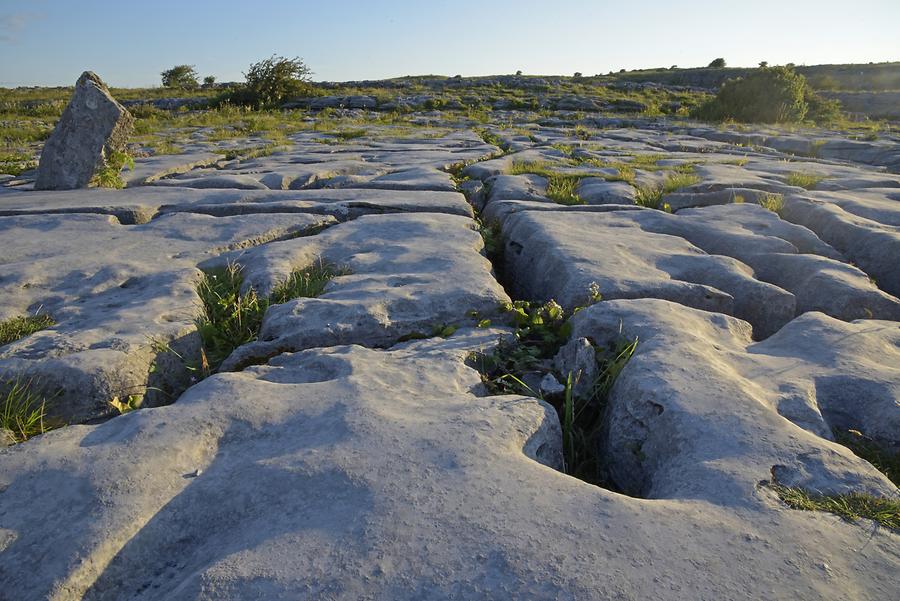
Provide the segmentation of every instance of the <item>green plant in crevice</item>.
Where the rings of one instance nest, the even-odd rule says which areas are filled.
[[[590,394],[585,396],[576,396],[573,391],[580,374],[567,374],[563,406],[557,409],[563,417],[561,421],[563,432],[566,473],[588,482],[599,484],[607,484],[598,453],[600,443],[598,439],[610,392],[619,375],[636,351],[638,344],[638,338],[630,340],[621,336],[612,349],[596,349],[599,374],[592,384]]]
[[[900,532],[900,500],[875,496],[863,493],[855,493],[836,495],[824,495],[806,492],[802,489],[772,484],[770,486],[787,506],[793,509],[809,511],[823,511],[838,515],[848,521],[855,521],[861,518],[866,518],[872,520],[885,527]]]
[[[608,484],[602,472],[602,462],[598,456],[599,443],[598,438],[609,394],[616,379],[635,352],[638,342],[621,336],[611,349],[595,348],[598,377],[592,382],[588,394],[576,394],[576,385],[583,374],[555,374],[551,367],[552,360],[572,333],[567,313],[556,302],[538,303],[516,301],[503,307],[515,327],[515,335],[512,341],[501,341],[492,353],[476,353],[470,358],[481,375],[489,394],[517,394],[541,398],[541,393],[533,388],[532,384],[545,373],[551,373],[565,383],[563,397],[545,399],[554,406],[559,416],[562,429],[566,473],[595,484]],[[598,287],[592,284],[590,291],[592,302],[601,300]]]
[[[834,429],[835,441],[845,446],[858,456],[867,461],[891,480],[896,486],[900,487],[900,450],[892,449],[867,436],[861,431],[854,429]]]
[[[335,267],[320,261],[304,269],[293,271],[287,279],[277,285],[268,299],[273,304],[280,304],[295,298],[308,298],[317,297],[323,293],[327,283],[335,277],[349,274],[348,270]]]
[[[0,385],[0,434],[7,432],[13,439],[9,441],[0,441],[0,447],[4,442],[11,443],[20,443],[34,436],[42,434],[56,426],[46,420],[46,399],[34,390],[33,381],[25,381],[18,379]]]
[[[477,217],[475,219],[478,230],[483,240],[485,254],[488,259],[496,268],[503,265],[502,259],[504,247],[500,221],[495,219],[486,222]]]
[[[576,175],[551,174],[547,178],[546,196],[550,199],[559,204],[571,206],[586,204],[578,195],[577,190],[581,177]]]
[[[487,129],[481,129],[477,130],[478,134],[486,144],[492,145],[498,147],[504,153],[509,150],[509,145],[497,134]]]
[[[96,187],[120,189],[125,188],[125,183],[120,174],[125,167],[133,171],[135,167],[134,159],[124,151],[111,151],[108,155],[104,157],[102,165],[96,171],[90,183]]]
[[[242,268],[233,262],[226,267],[205,272],[197,287],[197,292],[202,304],[202,311],[196,322],[202,342],[203,351],[209,370],[213,371],[238,347],[256,340],[264,314],[269,305],[268,299],[261,297],[251,288],[242,294],[241,289],[243,282]]]
[[[56,322],[52,317],[46,314],[37,313],[31,316],[18,316],[6,320],[0,321],[0,347],[23,338],[39,331],[53,326]]]
[[[777,193],[767,193],[760,195],[757,199],[757,204],[768,210],[780,215],[784,207],[784,195]]]
[[[813,188],[826,177],[814,173],[802,172],[791,172],[786,176],[785,181],[787,185],[799,187],[809,190]]]
[[[566,311],[553,300],[543,303],[532,303],[528,301],[515,301],[502,305],[500,309],[515,328],[514,341],[501,341],[491,354],[477,353],[474,358],[484,383],[491,394],[534,394],[531,390],[522,383],[522,376],[538,368],[542,363],[551,359],[569,336],[570,328],[566,321]]]
[[[649,208],[671,212],[670,206],[663,202],[663,198],[666,194],[670,194],[679,190],[696,184],[700,182],[700,178],[692,173],[676,172],[668,174],[661,185],[641,186],[636,187],[635,192],[635,204]]]
[[[286,280],[276,285],[271,295],[267,297],[259,295],[252,287],[241,293],[244,281],[241,266],[233,262],[226,267],[205,271],[196,288],[201,301],[200,315],[195,320],[202,343],[203,364],[201,368],[204,374],[212,372],[238,347],[256,340],[266,311],[270,305],[283,303],[295,298],[319,296],[323,292],[327,282],[339,275],[347,275],[350,271],[334,267],[323,261],[306,268],[293,271]]]

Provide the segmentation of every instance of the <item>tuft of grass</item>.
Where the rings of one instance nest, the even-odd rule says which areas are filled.
[[[757,198],[757,203],[768,210],[780,215],[784,205],[784,198],[782,194],[776,193],[767,193]]]
[[[777,485],[772,485],[773,490],[777,493],[780,499],[792,509],[811,511],[824,511],[838,515],[848,521],[855,521],[861,518],[870,519],[887,528],[900,531],[900,501],[861,493],[854,493],[842,495],[826,495],[812,494],[798,488],[794,488]]]
[[[786,177],[786,183],[791,186],[801,187],[809,190],[816,186],[816,185],[825,178],[817,174],[805,172],[791,172]]]
[[[508,148],[508,146],[499,135],[487,129],[481,129],[476,131],[478,134],[486,144],[495,146],[501,149],[501,151],[506,152]]]
[[[678,171],[668,175],[663,184],[663,194],[669,194],[686,187],[693,186],[701,181],[701,178],[689,172],[682,172]]]
[[[664,158],[661,154],[634,154],[628,164],[634,168],[649,171],[654,171],[659,170],[658,161]]]
[[[257,146],[236,148],[213,152],[223,152],[225,160],[233,160],[237,159],[244,160],[268,156],[285,147],[272,144]]]
[[[18,316],[0,322],[0,347],[30,335],[38,331],[55,325],[54,319],[48,315],[44,314],[39,314],[31,316]]]
[[[305,269],[294,271],[286,280],[275,287],[269,299],[272,304],[280,304],[295,298],[312,298],[320,296],[323,292],[328,282],[335,277],[348,274],[348,270],[336,268],[323,262],[319,262],[314,265]]]
[[[233,263],[224,268],[206,271],[197,286],[197,292],[202,304],[200,315],[195,320],[202,342],[203,355],[206,363],[203,367],[205,372],[215,371],[228,356],[238,347],[257,340],[265,313],[270,305],[283,303],[295,298],[320,296],[327,282],[339,275],[346,275],[350,272],[321,262],[313,266],[292,272],[285,281],[277,285],[269,297],[261,296],[252,288],[241,294],[244,279],[241,266]]]
[[[347,129],[345,130],[341,130],[334,133],[336,137],[342,140],[347,140],[360,138],[366,136],[368,130],[364,129]]]
[[[699,177],[691,173],[674,172],[667,176],[662,185],[652,186],[638,186],[635,191],[635,204],[649,208],[669,211],[667,204],[663,203],[663,197],[680,189],[694,185],[700,182]]]
[[[573,389],[579,375],[568,374],[566,380],[566,388],[562,407],[558,411],[561,415],[566,473],[585,481],[597,484],[604,483],[602,464],[597,452],[603,417],[608,403],[609,394],[617,378],[635,352],[638,344],[638,339],[630,340],[623,337],[617,342],[615,347],[608,350],[598,349],[597,360],[600,367],[600,374],[593,384],[591,394],[583,398],[576,397],[573,393]]]
[[[554,143],[549,146],[559,151],[566,156],[570,157],[573,155],[576,148],[574,145],[568,144],[558,143]]]
[[[197,292],[202,304],[202,311],[196,322],[203,346],[203,350],[209,370],[213,371],[238,347],[256,340],[261,326],[263,316],[268,306],[268,300],[258,295],[252,288],[242,295],[241,290],[243,282],[242,268],[236,264],[230,264],[226,267],[205,272],[197,287]]]
[[[532,174],[546,177],[554,173],[552,164],[548,161],[526,161],[514,160],[509,170],[510,175]]]
[[[12,441],[0,441],[18,443],[23,442],[34,436],[41,434],[52,428],[46,421],[46,400],[34,391],[31,381],[14,380],[1,387],[6,390],[0,393],[0,433],[7,431],[12,436]]]
[[[548,182],[546,192],[548,198],[559,204],[568,205],[580,205],[586,203],[578,195],[576,191],[581,178],[580,176],[568,175],[552,174],[548,176]]]

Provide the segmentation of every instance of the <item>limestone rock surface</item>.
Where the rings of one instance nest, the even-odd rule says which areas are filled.
[[[76,83],[74,94],[42,151],[35,184],[36,189],[57,190],[86,187],[97,169],[111,152],[123,150],[133,124],[133,116],[113,98],[100,78],[88,70],[82,74]]]

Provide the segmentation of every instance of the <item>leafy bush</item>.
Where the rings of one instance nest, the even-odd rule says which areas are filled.
[[[269,58],[251,65],[248,71],[244,73],[246,81],[243,85],[225,94],[218,100],[241,106],[250,106],[254,108],[275,107],[287,100],[309,93],[311,70],[299,56],[291,59],[274,55]]]
[[[708,66],[708,68],[722,68],[726,67],[726,62],[724,58],[715,58]]]
[[[197,70],[191,65],[178,65],[162,72],[161,71],[162,85],[168,88],[191,89],[199,87]]]
[[[808,84],[805,78],[790,67],[761,67],[745,77],[726,81],[716,96],[695,110],[693,116],[704,120],[719,121],[730,119],[741,122],[776,123],[799,122],[808,119],[818,121],[826,121],[838,116],[839,104],[818,97]]]
[[[215,84],[216,80],[215,76],[205,76],[203,79],[203,86],[206,87],[211,87]]]

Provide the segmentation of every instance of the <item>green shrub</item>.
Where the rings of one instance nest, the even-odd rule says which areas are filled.
[[[161,72],[162,85],[167,88],[191,89],[199,87],[198,74],[193,65],[178,65]]]
[[[708,66],[708,68],[726,68],[726,62],[724,58],[715,58]]]
[[[269,58],[251,65],[245,76],[246,82],[238,88],[231,90],[218,99],[220,103],[225,102],[240,106],[250,106],[256,108],[277,106],[290,99],[309,93],[311,88],[309,83],[312,70],[298,57],[291,59],[275,55]]]
[[[697,108],[692,115],[697,118],[713,121],[734,120],[740,122],[777,123],[798,122],[806,119],[825,121],[835,118],[839,114],[838,103],[819,98],[808,84],[805,78],[790,67],[761,67],[745,77],[726,81],[716,96]]]

